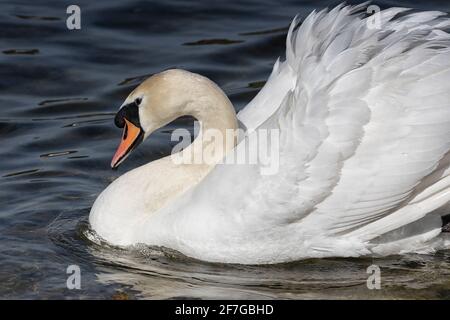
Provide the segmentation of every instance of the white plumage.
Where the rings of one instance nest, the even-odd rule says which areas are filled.
[[[450,36],[445,30],[450,27],[450,20],[441,12],[408,13],[405,8],[393,8],[380,12],[380,28],[370,28],[360,6],[353,7],[340,5],[332,10],[311,13],[296,30],[298,19],[294,19],[287,37],[285,62],[277,61],[270,77],[261,92],[237,116],[247,129],[245,139],[250,139],[260,128],[280,130],[279,172],[274,175],[261,174],[262,166],[219,164],[198,184],[147,218],[140,219],[128,238],[115,241],[119,244],[145,243],[170,247],[196,258],[212,261],[246,263],[277,263],[311,257],[377,255],[394,254],[406,252],[431,252],[449,245],[441,230],[441,215],[449,214],[450,188]],[[239,145],[226,157],[234,157],[244,149]]]

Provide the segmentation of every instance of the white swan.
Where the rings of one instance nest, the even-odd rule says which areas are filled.
[[[245,138],[235,148],[233,143],[225,145],[221,154],[217,154],[216,163],[226,154],[227,159],[245,151],[241,146],[262,128],[280,129],[279,173],[272,175],[262,175],[262,164],[175,164],[170,155],[124,174],[102,192],[91,209],[90,224],[100,237],[113,244],[123,246],[141,243],[172,248],[192,257],[208,261],[238,263],[276,263],[311,257],[381,255],[409,252],[430,252],[449,245],[442,228],[441,216],[449,213],[450,183],[450,35],[442,30],[450,26],[450,20],[441,12],[406,13],[407,9],[393,8],[379,12],[379,27],[370,27],[368,19],[361,14],[363,6],[340,6],[331,11],[312,12],[297,29],[297,18],[292,23],[287,37],[286,62],[277,61],[270,77],[263,89],[236,117],[246,126]],[[112,166],[118,165],[136,145],[157,129],[183,115],[193,115],[200,123],[202,132],[215,127],[222,132],[238,126],[233,106],[223,92],[207,78],[186,71],[170,70],[148,78],[129,95],[116,117],[116,125],[125,128],[123,140],[113,160]],[[191,155],[203,151],[207,141],[200,136],[184,152]]]

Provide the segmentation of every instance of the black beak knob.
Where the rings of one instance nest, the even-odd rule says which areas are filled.
[[[124,116],[125,118],[126,111],[124,109],[125,106],[119,110],[115,116],[114,121],[115,125],[119,128],[123,128],[125,125]]]
[[[131,122],[138,127],[140,127],[139,111],[138,106],[135,102],[133,102],[123,106],[122,107],[117,113],[114,120],[115,125],[119,128],[124,128],[125,124],[124,118]]]

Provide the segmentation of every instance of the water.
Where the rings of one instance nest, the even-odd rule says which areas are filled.
[[[191,126],[190,119],[183,119],[160,130],[148,140],[116,171],[109,170],[109,162],[122,133],[112,124],[113,115],[128,93],[147,76],[167,68],[178,67],[202,74],[216,81],[227,93],[238,110],[242,108],[258,91],[269,74],[276,58],[283,54],[287,27],[295,12],[303,17],[314,8],[322,8],[332,3],[325,1],[229,1],[192,3],[188,1],[75,1],[82,9],[82,30],[69,31],[65,25],[67,1],[1,1],[0,6],[0,137],[1,141],[0,184],[0,298],[41,299],[68,298],[263,298],[450,298],[450,252],[442,252],[432,256],[399,256],[382,259],[339,259],[309,260],[273,266],[248,266],[209,264],[190,259],[173,252],[142,247],[131,250],[120,250],[92,240],[87,221],[89,209],[97,195],[112,181],[124,172],[169,153],[171,147],[168,134],[175,128]],[[450,4],[443,0],[420,5],[405,1],[384,1],[381,6],[402,6],[450,11]],[[366,269],[371,263],[380,266],[382,273],[382,290],[368,290]],[[67,267],[73,264],[80,266],[82,278],[80,291],[66,289]]]

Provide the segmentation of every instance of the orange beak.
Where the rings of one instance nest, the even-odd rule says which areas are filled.
[[[125,122],[123,134],[121,142],[111,162],[111,167],[116,168],[123,162],[133,149],[141,142],[143,137],[143,133],[142,129],[138,127],[131,122],[124,118],[123,118]]]

